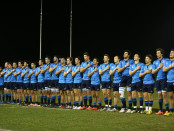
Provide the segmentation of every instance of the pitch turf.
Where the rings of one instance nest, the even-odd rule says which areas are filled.
[[[15,130],[30,130],[34,131],[45,130],[56,130],[54,131],[64,130],[68,131],[73,130],[78,130],[82,131],[91,130],[109,130],[107,131],[114,130],[173,130],[174,126],[174,116],[158,116],[154,114],[158,109],[158,104],[157,95],[155,92],[154,97],[154,107],[153,105],[154,110],[152,115],[138,114],[123,114],[116,112],[110,112],[88,111],[72,110],[53,108],[31,107],[16,105],[4,104],[0,104],[0,129]]]

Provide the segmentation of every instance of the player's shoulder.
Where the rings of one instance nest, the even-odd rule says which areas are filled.
[[[166,61],[170,61],[170,59],[168,58],[164,58],[164,63]]]
[[[109,67],[110,66],[116,65],[113,63],[109,63]]]

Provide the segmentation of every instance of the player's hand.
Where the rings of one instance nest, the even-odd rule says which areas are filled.
[[[174,62],[172,65],[172,68],[174,68]]]
[[[110,66],[108,66],[107,65],[106,70],[110,69]]]
[[[95,67],[94,72],[98,71],[97,67],[96,69]]]
[[[34,71],[30,72],[33,74],[34,74]]]
[[[77,72],[80,72],[80,68],[79,69],[78,67]]]
[[[137,69],[138,71],[141,67],[142,66],[137,66],[136,70]]]
[[[68,73],[71,72],[71,68],[70,70],[69,68]]]
[[[129,67],[130,65],[129,61],[126,65],[126,67]]]
[[[11,70],[14,72],[16,69]]]
[[[91,65],[90,62],[87,66],[88,67],[92,66]]]
[[[119,67],[118,66],[114,69],[118,70]]]
[[[162,68],[164,64],[165,63],[160,63],[159,66],[159,68]]]
[[[28,73],[28,70],[26,70],[25,73]]]
[[[152,70],[146,70],[146,74],[148,74],[152,72]]]
[[[62,68],[62,71],[66,70],[64,69],[66,68]]]

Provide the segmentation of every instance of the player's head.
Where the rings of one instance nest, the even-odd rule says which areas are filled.
[[[104,54],[104,58],[103,59],[104,63],[108,63],[110,59],[110,56],[108,54]]]
[[[54,62],[58,62],[59,58],[55,55],[54,54],[53,61]]]
[[[48,64],[50,63],[50,59],[47,55],[47,57],[45,57],[45,63]]]
[[[79,57],[75,57],[75,63],[76,65],[80,64],[80,58]]]
[[[145,62],[146,64],[150,64],[151,63],[153,58],[151,54],[149,54],[145,56]]]
[[[22,61],[18,61],[18,67],[20,67],[21,69],[22,65]]]
[[[0,67],[0,72],[2,72],[2,70],[3,70],[1,66]]]
[[[89,53],[87,52],[86,52],[83,54],[84,58],[85,61],[89,61],[90,57]]]
[[[95,57],[94,59],[93,57],[93,65],[95,65],[95,66],[99,64],[99,59]]]
[[[17,62],[13,62],[13,68],[16,68],[17,66]]]
[[[171,49],[170,54],[170,59],[174,59],[174,49]]]
[[[44,62],[44,60],[43,59],[39,59],[39,63],[38,61],[39,66],[42,66]]]
[[[26,59],[24,62],[24,67],[28,67],[29,63],[28,59],[27,61]]]
[[[8,68],[11,69],[12,67],[12,63],[10,61],[8,64]]]
[[[162,48],[158,48],[157,50],[156,48],[156,55],[158,59],[162,58],[163,57],[165,52],[164,51]]]
[[[9,62],[5,62],[4,67],[7,68],[8,68],[8,66]]]
[[[32,69],[36,68],[36,63],[35,62],[31,62],[31,67]]]
[[[140,56],[137,52],[135,55],[134,53],[134,61],[139,61],[140,60]]]
[[[124,50],[124,56],[123,54],[124,59],[128,59],[130,57],[131,53],[129,50]]]
[[[67,65],[68,65],[72,64],[73,58],[71,57],[67,57]]]
[[[119,56],[115,56],[114,59],[114,63],[119,63],[120,61],[120,57]]]
[[[61,61],[61,65],[65,65],[66,61],[67,60],[63,57],[62,59],[61,57],[60,63]]]

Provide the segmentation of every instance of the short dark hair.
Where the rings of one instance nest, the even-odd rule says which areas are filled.
[[[24,62],[25,62],[29,65],[30,62],[28,60],[24,60]]]
[[[147,54],[146,57],[149,57],[152,61],[153,59],[153,58],[151,54]]]
[[[36,62],[32,62],[31,61],[31,65],[33,63],[35,66],[36,64]]]
[[[118,57],[118,59],[121,59],[121,57],[117,55],[113,57]]]
[[[129,57],[131,55],[131,51],[129,50],[124,50],[124,54],[126,52],[128,52]]]
[[[159,51],[160,51],[163,56],[165,52],[162,48],[158,48],[157,47],[156,52]]]
[[[42,59],[39,59],[39,62],[41,60],[43,62],[45,61]]]
[[[107,56],[110,60],[110,56],[108,54],[104,54],[104,56]]]
[[[134,55],[138,55],[139,57],[140,58],[141,58],[139,53],[135,53]]]
[[[80,62],[81,60],[81,59],[78,55],[76,58],[75,56],[75,60],[77,58]]]
[[[12,62],[8,62],[8,66],[9,64],[12,65]]]
[[[69,59],[72,63],[73,59],[72,57],[71,57],[67,57],[67,59]]]
[[[90,56],[88,52],[86,52],[82,55],[85,55]]]
[[[174,51],[174,49],[171,49],[171,51]]]
[[[93,60],[96,59],[97,61],[98,63],[99,61],[100,60],[96,57],[94,57]]]
[[[17,62],[15,60],[13,63],[16,63],[17,66]]]

